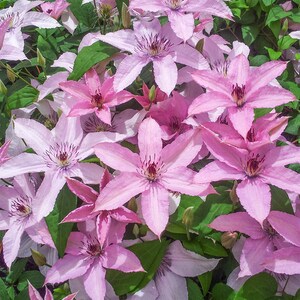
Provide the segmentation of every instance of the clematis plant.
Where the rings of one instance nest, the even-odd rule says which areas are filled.
[[[100,194],[96,202],[94,211],[109,210],[116,209],[138,194],[142,193],[141,202],[142,213],[147,225],[156,234],[160,236],[168,222],[169,201],[168,198],[169,191],[183,193],[191,195],[205,195],[213,191],[208,184],[193,184],[192,180],[196,173],[186,167],[190,163],[200,150],[202,143],[201,137],[198,133],[191,130],[179,136],[176,140],[162,149],[162,132],[157,122],[150,118],[146,118],[139,127],[138,137],[139,155],[117,144],[111,143],[102,143],[95,146],[95,153],[105,164],[121,172],[116,178],[106,185]]]

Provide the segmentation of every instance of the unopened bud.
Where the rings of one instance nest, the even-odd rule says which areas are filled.
[[[201,54],[203,52],[204,44],[204,39],[200,39],[197,43],[195,47],[195,49],[199,51]]]
[[[6,95],[7,93],[7,89],[1,79],[0,81],[0,92],[1,94]]]
[[[238,183],[237,185],[237,181],[235,181],[234,184],[233,188],[230,191],[230,198],[232,202],[234,205],[238,204],[239,200],[238,196],[237,195],[236,190]]]
[[[45,256],[39,252],[35,250],[31,249],[30,248],[32,256],[34,261],[37,266],[42,266],[46,265],[47,261]]]
[[[194,218],[193,206],[186,208],[183,214],[182,221],[182,222],[188,229],[192,227],[193,222]]]
[[[7,77],[9,80],[9,81],[13,83],[15,81],[16,77],[15,73],[14,72],[11,67],[7,64],[6,65]]]
[[[131,17],[129,13],[128,7],[124,1],[122,4],[121,17],[122,15],[122,24],[125,29],[130,28],[131,24]]]
[[[139,231],[140,233],[139,226],[136,224],[134,224],[132,233],[133,233],[136,238],[139,236]]]
[[[226,232],[222,234],[221,239],[221,243],[223,247],[227,249],[231,249],[234,245],[237,239],[238,235],[238,233],[236,232]]]
[[[288,29],[289,24],[288,23],[288,19],[285,19],[282,26],[282,34],[286,33]]]
[[[153,84],[149,91],[149,96],[148,96],[150,101],[153,102],[155,100],[156,96],[156,89],[154,85]]]
[[[148,227],[145,225],[141,225],[139,228],[139,236],[142,237],[146,235],[148,231]]]
[[[131,198],[128,203],[127,208],[134,212],[136,212],[138,208],[137,205],[135,198]]]
[[[46,60],[41,53],[39,49],[37,49],[37,63],[44,68],[45,68],[46,64]]]

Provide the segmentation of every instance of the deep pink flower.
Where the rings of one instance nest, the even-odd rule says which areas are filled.
[[[127,102],[134,97],[132,94],[126,91],[122,91],[117,93],[114,91],[113,86],[114,76],[107,79],[101,84],[99,77],[97,73],[94,69],[90,69],[85,75],[85,84],[79,82],[73,81],[68,81],[59,83],[60,88],[72,96],[72,100],[73,99],[77,101],[72,106],[68,116],[74,117],[83,115],[95,112],[99,119],[105,123],[111,125],[111,115],[110,108],[123,103]]]
[[[63,282],[67,280],[82,277],[86,293],[93,300],[103,300],[106,293],[106,286],[105,279],[106,269],[115,269],[124,272],[143,272],[144,270],[135,254],[124,248],[116,244],[106,244],[102,246],[96,236],[88,235],[88,236],[81,232],[72,232],[69,237],[65,256],[57,261],[51,269],[47,273],[45,284],[49,283],[53,284]]]
[[[186,167],[198,153],[202,145],[202,141],[198,133],[191,130],[181,135],[172,143],[162,149],[162,133],[158,124],[151,117],[142,122],[139,129],[138,138],[138,143],[140,154],[133,153],[128,149],[117,144],[107,143],[98,144],[95,148],[95,153],[103,162],[121,173],[104,188],[97,199],[95,207],[95,211],[116,209],[138,194],[142,193],[142,214],[147,224],[152,231],[159,236],[167,225],[169,214],[168,215],[169,203],[168,196],[170,191],[193,195],[206,194],[211,191],[209,184],[193,184],[192,181],[195,174],[192,170]]]
[[[43,12],[51,16],[52,18],[57,19],[61,16],[63,12],[70,4],[65,0],[56,0],[53,2],[43,2],[45,3],[41,4],[41,8]]]
[[[270,108],[284,104],[295,100],[295,96],[290,92],[282,88],[269,85],[270,82],[278,76],[286,69],[286,62],[276,61],[268,62],[256,68],[250,69],[248,59],[242,54],[233,59],[230,63],[228,67],[226,76],[223,75],[213,70],[206,70],[196,71],[192,76],[196,82],[207,89],[207,93],[201,95],[194,100],[189,109],[189,115],[198,114],[204,112],[208,112],[219,107],[223,107],[228,109],[229,117],[235,129],[245,138],[254,120],[254,108]]]
[[[294,146],[289,146],[275,147],[274,145],[268,144],[251,151],[234,147],[224,143],[213,133],[207,130],[203,130],[202,135],[204,141],[208,149],[218,160],[208,164],[196,175],[195,181],[200,183],[224,180],[242,180],[238,185],[236,191],[241,203],[250,216],[262,223],[266,218],[270,212],[271,198],[269,183],[285,190],[300,193],[300,174],[284,167],[287,164],[299,162],[300,158],[300,152],[298,148]]]
[[[96,228],[99,241],[102,247],[106,241],[109,245],[111,243],[121,243],[128,223],[142,223],[135,213],[123,206],[113,210],[107,211],[93,212],[95,207],[95,203],[99,195],[97,192],[90,187],[74,179],[67,179],[67,183],[70,190],[86,203],[86,204],[69,213],[62,222],[82,222],[96,217]],[[105,169],[100,184],[100,192],[108,184],[111,179],[110,173]]]

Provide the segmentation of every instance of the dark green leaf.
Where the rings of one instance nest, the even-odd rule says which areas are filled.
[[[164,240],[161,242],[157,240],[156,241],[152,241],[136,244],[128,248],[131,251],[136,254],[146,272],[127,273],[123,273],[118,271],[112,270],[108,270],[106,278],[110,282],[114,289],[117,295],[123,295],[128,293],[132,293],[136,292],[146,286],[148,282],[152,279],[156,272],[159,266],[167,248],[168,242]]]
[[[76,59],[74,64],[74,68],[68,79],[71,80],[78,80],[91,68],[97,63],[109,58],[114,54],[118,52],[119,51],[115,48],[105,43],[99,41],[89,46],[84,47],[79,53]]]
[[[193,280],[189,279],[187,279],[188,296],[188,300],[200,300],[204,299],[203,295],[200,288]]]
[[[48,228],[58,252],[60,257],[64,256],[64,252],[67,242],[68,238],[73,226],[73,223],[67,223],[59,224],[68,213],[76,208],[77,204],[77,198],[68,188],[66,184],[57,197],[55,206],[52,212],[46,217],[46,221]]]
[[[40,288],[43,286],[45,278],[44,277],[39,271],[33,270],[35,271],[27,271],[23,273],[20,277],[18,281],[19,281],[17,287],[20,292],[28,286],[27,280],[36,288]]]
[[[203,294],[205,297],[208,292],[211,284],[212,278],[212,272],[210,271],[198,276],[198,279],[201,285],[203,293]]]
[[[293,214],[293,210],[290,199],[289,198],[286,192],[283,190],[274,186],[271,186],[272,201],[271,204],[271,210],[276,210],[288,213]]]
[[[7,106],[9,110],[15,109],[18,108],[22,108],[28,106],[34,102],[38,100],[39,91],[36,89],[30,86],[26,86],[8,96],[7,101]]]
[[[217,283],[214,287],[212,291],[212,299],[217,300],[231,300],[235,299],[235,293],[233,289],[223,283]],[[256,299],[255,297],[254,299]]]
[[[8,283],[12,283],[16,282],[23,272],[24,272],[26,264],[28,260],[27,258],[21,258],[23,259],[18,259],[12,266],[10,271],[6,279],[6,280]]]
[[[0,299],[3,300],[9,300],[9,296],[7,292],[7,288],[5,284],[1,278],[0,279]]]

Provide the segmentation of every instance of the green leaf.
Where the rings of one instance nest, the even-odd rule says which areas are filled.
[[[282,54],[282,52],[280,51],[275,51],[274,49],[267,47],[266,48],[269,54],[269,56],[271,60],[275,60],[279,59],[279,58]]]
[[[206,254],[212,256],[223,257],[227,257],[228,255],[227,251],[224,248],[224,247],[211,239],[207,238],[200,238],[199,241],[199,243],[205,255]]]
[[[9,300],[9,296],[7,290],[7,288],[3,280],[0,277],[0,299],[3,300]]]
[[[71,2],[70,9],[78,21],[83,24],[89,28],[94,28],[97,23],[97,18],[98,18],[94,5],[91,3],[87,3],[83,5],[82,4],[82,0],[68,0],[69,4]]]
[[[134,293],[146,286],[148,282],[152,279],[160,265],[162,259],[169,243],[164,240],[160,241],[156,240],[142,243],[136,244],[128,248],[131,251],[136,254],[140,261],[143,267],[146,272],[125,273],[114,270],[108,270],[106,278],[112,285],[117,295],[123,295],[129,293]]]
[[[34,102],[38,100],[39,91],[36,89],[30,86],[25,86],[8,96],[7,101],[7,108],[10,110],[18,108],[22,108],[28,106]]]
[[[187,279],[188,296],[188,300],[196,300],[194,299],[200,300],[204,299],[203,295],[200,288],[193,280],[189,279]]]
[[[265,6],[269,6],[273,4],[276,0],[262,0],[262,2],[263,2]]]
[[[294,213],[293,210],[290,199],[289,198],[286,192],[283,190],[274,186],[271,186],[271,193],[272,197],[271,204],[271,210],[276,210],[292,214]]]
[[[74,64],[74,68],[68,79],[71,80],[78,80],[91,68],[96,64],[109,58],[114,54],[118,52],[119,50],[103,42],[99,41],[100,42],[96,42],[90,46],[83,47],[83,49],[79,52]]]
[[[267,56],[263,55],[257,55],[253,57],[250,57],[250,62],[251,66],[260,66],[265,63],[269,61],[269,58]]]
[[[18,282],[19,280],[17,287],[19,291],[21,291],[25,289],[28,285],[27,279],[35,288],[40,288],[43,286],[45,278],[44,277],[39,271],[33,270],[35,271],[27,271],[23,273],[22,274],[19,279]]]
[[[260,31],[259,27],[255,25],[242,25],[242,34],[244,41],[247,45],[251,45],[254,41],[258,35]]]
[[[58,195],[53,211],[46,217],[46,221],[49,231],[51,235],[60,257],[64,256],[64,250],[65,250],[68,238],[73,226],[73,223],[66,223],[60,224],[60,223],[66,215],[77,207],[77,198],[68,188],[66,184]]]
[[[235,299],[235,293],[233,289],[223,283],[217,283],[214,287],[212,291],[212,299],[217,300],[231,300]],[[255,297],[254,299],[256,299]]]
[[[282,51],[290,48],[296,41],[297,40],[292,38],[289,36],[283,36],[283,37],[279,39],[278,44],[279,49]]]
[[[266,25],[270,25],[273,22],[289,16],[292,15],[292,12],[288,12],[284,11],[282,7],[278,6],[275,6],[271,8],[268,14],[266,22]]]
[[[300,134],[300,114],[299,114],[294,118],[289,120],[287,128],[286,127],[285,132],[293,135],[297,135]]]
[[[12,283],[16,282],[23,272],[24,272],[26,264],[28,260],[27,258],[21,258],[23,259],[18,259],[12,266],[8,275],[6,278],[6,280],[8,283]]]
[[[205,297],[208,292],[211,284],[212,278],[212,272],[210,271],[198,276],[198,279],[201,285],[203,293],[203,294]]]
[[[270,297],[274,296],[277,290],[277,283],[273,276],[269,274],[265,273],[260,273],[256,275],[255,275],[248,279],[240,289],[237,294],[237,298],[248,299],[262,300],[267,299]]]

